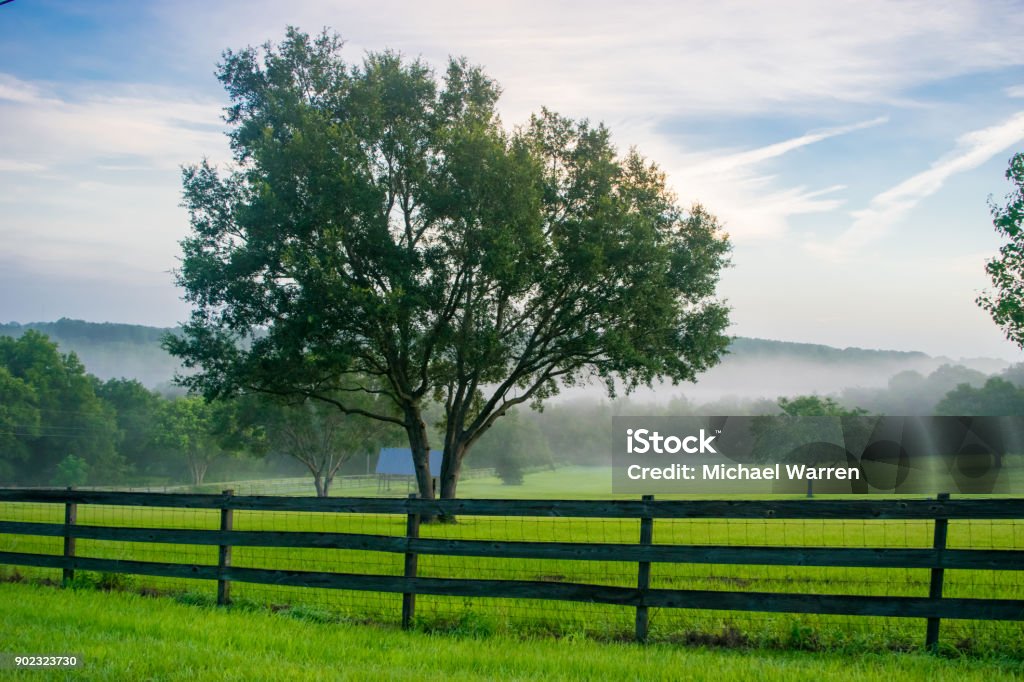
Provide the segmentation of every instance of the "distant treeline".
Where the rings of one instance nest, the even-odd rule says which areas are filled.
[[[148,387],[174,391],[170,381],[181,364],[161,347],[162,338],[174,329],[135,325],[107,323],[95,323],[63,318],[55,322],[12,323],[0,324],[0,336],[18,337],[30,330],[40,332],[58,344],[64,352],[74,352],[91,374],[105,379],[124,377],[136,379]]]
[[[159,345],[164,335],[175,329],[115,323],[98,323],[62,318],[54,322],[37,322],[25,324],[14,323],[0,324],[0,336],[18,336],[30,329],[38,331],[53,339],[58,339],[68,343],[78,342],[99,343],[129,343],[142,345],[149,344]]]
[[[217,479],[310,474],[318,494],[327,494],[334,476],[371,471],[380,446],[404,446],[402,433],[356,417],[346,417],[326,404],[282,404],[254,397],[211,403],[173,391],[152,391],[136,379],[116,378],[102,380],[88,372],[76,353],[63,353],[56,342],[39,331],[20,329],[18,335],[0,335],[0,484],[81,485],[201,483],[210,473]],[[795,404],[823,405],[887,415],[983,415],[1024,414],[1024,364],[1011,367],[994,377],[959,365],[944,365],[931,372],[903,371],[892,376],[884,388],[852,388],[798,404],[791,395],[770,399],[729,398],[699,403],[681,395],[662,401],[576,399],[549,404],[541,413],[522,409],[500,418],[475,447],[466,466],[473,468],[495,468],[507,483],[521,482],[523,469],[571,464],[604,464],[610,460],[611,418],[616,415],[741,415],[776,414]],[[120,341],[132,333],[139,343],[158,344],[164,330],[126,325],[97,325],[64,319],[51,325],[66,334],[104,346],[103,329]],[[434,443],[440,443],[442,410],[436,407],[428,414]],[[756,341],[739,339],[740,347],[768,348]]]
[[[923,353],[855,348],[835,348],[830,346],[742,337],[734,337],[720,366],[714,368],[702,379],[701,387],[719,387],[725,392],[744,394],[743,388],[754,383],[749,368],[774,368],[762,382],[782,392],[793,391],[785,382],[787,374],[799,373],[800,367],[834,368],[837,388],[850,384],[846,377],[877,378],[877,385],[899,370],[912,369],[926,373],[951,360],[931,357]],[[178,329],[111,323],[97,323],[64,318],[54,322],[41,322],[0,324],[0,336],[17,337],[30,329],[41,332],[60,345],[63,352],[75,352],[90,373],[103,379],[124,377],[136,379],[145,385],[166,392],[173,389],[170,383],[181,364],[160,346],[165,334]],[[976,369],[988,372],[998,371],[1004,364],[994,360],[977,359],[966,362]]]

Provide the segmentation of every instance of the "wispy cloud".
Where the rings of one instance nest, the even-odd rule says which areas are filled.
[[[0,158],[0,172],[25,173],[32,173],[45,170],[46,166],[42,164],[16,160]]]
[[[686,156],[676,160],[670,173],[672,180],[685,195],[700,200],[713,209],[728,224],[731,234],[742,239],[778,237],[786,232],[790,217],[797,215],[832,211],[842,205],[843,200],[833,195],[845,188],[842,184],[813,189],[803,185],[780,187],[780,179],[764,170],[767,163],[791,152],[836,137],[853,133],[886,123],[888,117],[878,117],[866,121],[809,132],[799,136],[748,150]]]
[[[852,257],[865,245],[878,238],[896,224],[912,209],[925,199],[939,191],[952,176],[975,168],[1024,139],[1024,110],[1001,123],[964,134],[958,140],[954,150],[936,161],[927,169],[904,180],[895,186],[876,195],[866,208],[852,213],[854,220],[850,227],[831,243],[816,242],[809,246],[814,252],[834,258]]]
[[[6,74],[0,73],[0,101],[13,102],[25,104],[57,103],[57,100],[46,97],[43,90],[40,86],[21,80]]]
[[[222,104],[216,101],[200,99],[190,92],[151,86],[127,84],[105,84],[102,89],[85,85],[55,87],[19,79],[7,74],[0,74],[0,115],[5,123],[0,129],[0,148],[4,149],[5,163],[26,171],[68,165],[97,167],[114,159],[132,159],[134,165],[171,170],[206,155],[224,155],[226,146],[218,123]]]
[[[569,114],[611,119],[641,111],[651,115],[789,113],[852,103],[892,104],[907,101],[906,88],[972,72],[1024,63],[1019,44],[1024,28],[1024,14],[1015,0],[933,2],[922,0],[894,3],[886,0],[778,1],[728,0],[711,4],[667,1],[627,2],[593,0],[583,12],[576,3],[529,0],[481,3],[470,0],[443,0],[427,3],[382,0],[369,4],[352,0],[297,0],[284,4],[268,0],[233,0],[213,5],[198,0],[156,6],[154,10],[169,28],[209,54],[278,36],[287,22],[315,31],[327,23],[350,41],[352,59],[359,59],[360,51],[388,46],[438,62],[450,53],[465,55],[486,67],[506,88],[505,110],[515,122],[543,104]]]
[[[1024,98],[1024,85],[1018,85],[1016,86],[1012,86],[1005,89],[1005,93],[1012,98]]]
[[[815,131],[793,138],[746,151],[714,157],[702,163],[698,162],[690,168],[693,174],[709,173],[730,175],[803,147],[831,138],[879,125],[888,121],[888,117],[883,116],[854,124]]]

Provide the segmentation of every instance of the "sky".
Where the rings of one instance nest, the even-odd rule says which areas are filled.
[[[171,275],[189,226],[181,201],[181,167],[207,158],[222,165],[230,160],[221,116],[228,99],[213,74],[222,51],[281,40],[288,24],[312,33],[327,27],[345,39],[344,59],[358,63],[367,52],[391,48],[441,69],[451,54],[481,65],[504,88],[499,110],[506,126],[518,125],[543,106],[569,116],[605,122],[620,150],[633,146],[664,169],[682,204],[701,203],[724,223],[733,243],[733,266],[723,274],[719,293],[731,305],[732,334],[833,345],[920,351],[954,358],[985,356],[1024,362],[1023,354],[973,301],[988,284],[983,264],[999,250],[987,200],[1001,202],[1011,187],[1004,177],[1010,156],[1024,148],[1024,0],[971,2],[607,2],[458,2],[236,1],[15,0],[0,6],[0,321],[47,321],[62,317],[167,326],[183,321],[189,314]]]

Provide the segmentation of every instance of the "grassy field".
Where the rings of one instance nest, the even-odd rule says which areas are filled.
[[[1017,679],[1024,676],[1024,665],[1019,660],[948,658],[912,653],[828,654],[811,652],[683,647],[661,644],[647,646],[573,638],[539,639],[457,632],[435,633],[403,632],[392,627],[325,623],[319,613],[296,608],[274,613],[243,608],[218,609],[167,598],[6,584],[0,584],[0,654],[76,654],[84,661],[79,669],[60,671],[0,671],[3,679],[172,680],[365,680],[719,680],[808,680],[847,679],[870,680],[970,680]]]
[[[651,638],[668,642],[720,641],[736,645],[861,651],[920,648],[925,626],[921,619],[847,617],[652,609]],[[462,630],[498,636],[540,635],[625,639],[632,633],[634,610],[615,606],[533,600],[472,599],[420,596],[416,624],[423,630]],[[925,569],[883,569],[654,564],[651,585],[657,588],[835,594],[927,596],[930,573]],[[841,521],[819,520],[657,520],[654,533],[655,543],[843,547],[930,547],[933,523],[929,521]],[[458,524],[424,525],[423,537],[526,541],[635,542],[639,535],[639,521],[615,519],[462,517]],[[636,563],[420,556],[420,576],[537,580],[636,586]],[[349,621],[394,624],[400,616],[400,595],[234,583],[235,598],[281,608],[297,605],[329,612]],[[345,550],[250,548],[234,548],[235,566],[355,573],[401,574],[403,555]],[[524,487],[509,487],[488,479],[467,480],[459,492],[466,497],[607,497],[610,480],[607,470],[574,469],[530,474]],[[235,511],[236,530],[312,530],[404,535],[405,518],[400,516]],[[943,621],[943,642],[947,647],[984,656],[995,652],[1024,659],[1024,623]],[[79,524],[215,529],[219,523],[217,511],[81,506]],[[216,564],[216,547],[78,540],[79,556],[189,563]],[[946,596],[1024,599],[1024,575],[1021,571],[946,571]],[[952,521],[949,528],[949,546],[961,548],[1024,548],[1024,522]],[[212,582],[80,574],[79,581],[134,591],[213,594]],[[0,520],[62,522],[61,505],[0,504]],[[0,551],[60,553],[61,539],[0,535]],[[0,577],[59,580],[59,570],[0,568]],[[345,494],[376,494],[372,491],[341,489]]]

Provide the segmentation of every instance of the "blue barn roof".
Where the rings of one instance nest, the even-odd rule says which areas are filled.
[[[377,462],[376,469],[376,474],[415,476],[411,448],[381,448]],[[431,475],[435,477],[440,475],[440,462],[441,458],[439,455],[430,457],[430,467]]]

